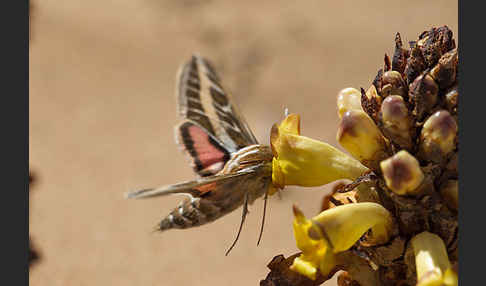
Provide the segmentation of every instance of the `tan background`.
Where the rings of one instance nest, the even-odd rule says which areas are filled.
[[[317,212],[324,187],[311,189],[286,188],[281,201],[275,195],[270,201],[266,227],[261,245],[256,247],[262,208],[261,199],[253,205],[238,245],[228,258],[223,255],[234,238],[241,214],[239,210],[209,225],[189,230],[152,234],[152,227],[182,199],[176,196],[142,201],[127,201],[122,196],[128,190],[178,182],[194,177],[186,159],[173,141],[173,125],[177,123],[174,92],[175,73],[179,65],[196,50],[213,61],[260,141],[268,144],[270,125],[282,119],[284,107],[302,115],[302,134],[336,145],[335,129],[338,122],[335,104],[336,93],[342,88],[350,86],[367,88],[382,64],[384,53],[393,54],[395,32],[400,31],[405,42],[415,39],[424,30],[446,23],[457,34],[457,1],[263,1],[127,0],[108,1],[90,0],[79,1],[35,0],[32,14],[32,41],[30,51],[30,166],[39,175],[39,183],[32,191],[30,213],[30,230],[43,258],[30,272],[30,285],[255,285],[269,273],[265,265],[277,254],[289,255],[297,251],[291,229],[291,204],[298,203],[309,216]]]

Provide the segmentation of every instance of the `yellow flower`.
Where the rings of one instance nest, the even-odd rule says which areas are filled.
[[[323,185],[341,179],[348,179],[353,180],[369,170],[358,161],[326,143],[300,135],[300,116],[295,114],[290,114],[282,121],[280,125],[274,124],[271,133],[271,145],[274,156],[273,163],[273,171],[272,178],[274,186],[278,188],[282,188],[286,185],[297,185],[307,187]]]
[[[437,285],[454,286],[458,286],[458,279],[457,274],[451,267],[448,257],[446,248],[441,238],[435,234],[425,231],[411,238],[411,245],[415,257],[415,261],[417,276],[417,286],[433,286]]]
[[[302,251],[302,255],[295,259],[290,269],[315,280],[318,268],[324,276],[327,276],[337,264],[339,260],[338,253],[348,250],[364,234],[371,228],[371,234],[367,239],[366,243],[370,245],[374,245],[386,243],[389,239],[393,225],[391,214],[382,206],[376,203],[365,202],[360,203],[341,205],[324,211],[312,219],[306,219],[302,212],[295,205],[293,210],[295,218],[293,223],[294,231],[297,247]]]

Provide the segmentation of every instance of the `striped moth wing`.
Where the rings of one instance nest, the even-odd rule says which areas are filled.
[[[194,171],[201,176],[208,176],[216,174],[223,168],[225,163],[230,159],[231,154],[244,147],[258,143],[255,137],[233,102],[229,93],[225,92],[219,77],[210,63],[198,55],[193,55],[191,59],[180,67],[177,77],[176,91],[178,102],[178,109],[180,116],[184,119],[176,128],[176,137],[178,142],[191,157]]]

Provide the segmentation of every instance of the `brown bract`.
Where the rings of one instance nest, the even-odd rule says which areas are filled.
[[[400,33],[397,33],[395,39],[395,51],[393,56],[392,65],[392,70],[397,71],[402,74],[404,72],[409,54],[408,50],[403,48],[403,46],[401,38]]]

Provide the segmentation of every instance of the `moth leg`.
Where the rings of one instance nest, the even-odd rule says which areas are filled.
[[[261,227],[258,240],[257,242],[257,246],[258,246],[261,240],[263,232],[265,220],[266,214],[267,201],[270,188],[269,187],[265,193],[264,200],[264,204],[263,215],[262,220]]]
[[[244,200],[242,213],[242,217],[238,232],[236,238],[233,243],[227,251],[225,255],[226,257],[236,244],[239,238],[244,222],[248,213],[248,207],[249,193],[246,193],[245,196]]]

